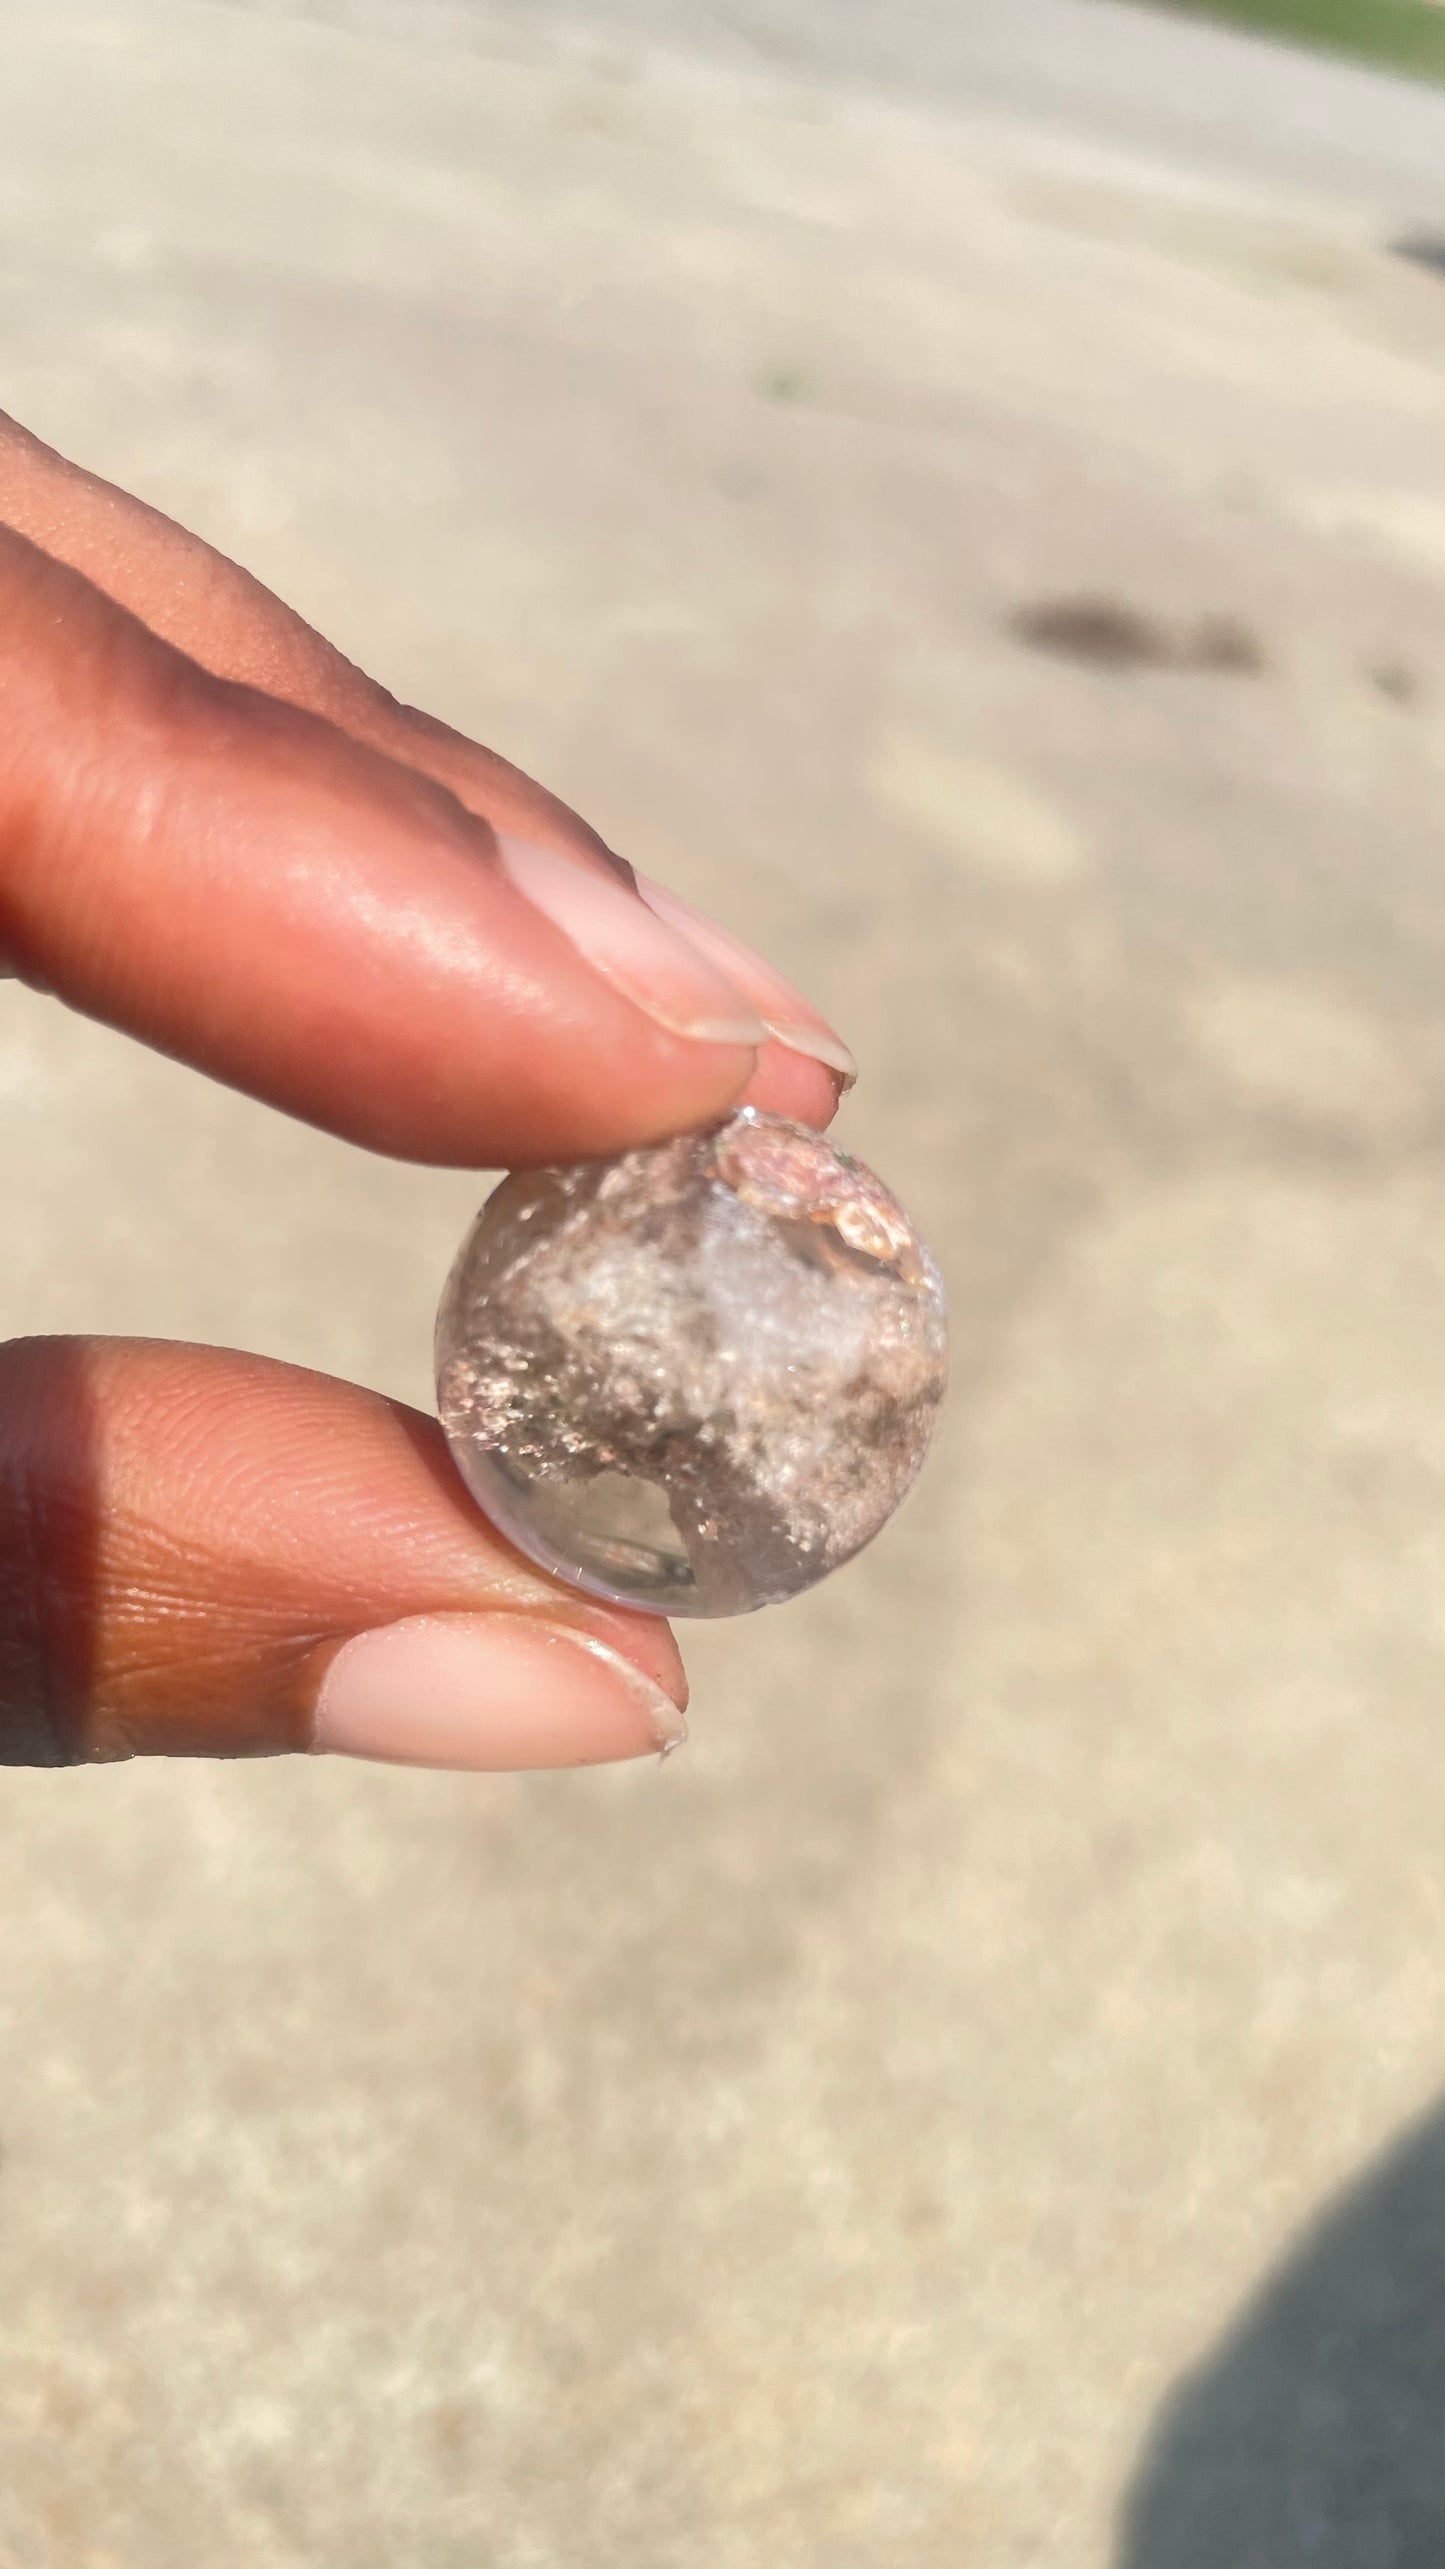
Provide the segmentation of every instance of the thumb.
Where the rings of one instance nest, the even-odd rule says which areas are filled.
[[[49,1765],[150,1754],[234,1756],[323,1749],[407,1763],[494,1769],[589,1764],[669,1748],[684,1735],[685,1680],[666,1625],[579,1597],[521,1561],[464,1494],[434,1421],[354,1387],[250,1355],[140,1341],[27,1339],[0,1347],[0,1761]]]

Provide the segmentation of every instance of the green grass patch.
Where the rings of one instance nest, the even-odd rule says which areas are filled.
[[[1205,16],[1306,45],[1351,54],[1382,67],[1422,77],[1445,80],[1445,7],[1431,6],[1431,0],[1166,0],[1166,4],[1194,15]]]

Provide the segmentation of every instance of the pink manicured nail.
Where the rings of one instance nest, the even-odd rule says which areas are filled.
[[[401,1764],[468,1770],[515,1771],[611,1762],[672,1749],[686,1737],[686,1720],[668,1696],[626,1660],[586,1633],[514,1613],[417,1616],[358,1636],[344,1644],[326,1670],[314,1715],[313,1747],[321,1751]]]
[[[858,1076],[854,1055],[808,1001],[754,950],[669,890],[644,877],[638,877],[641,895],[655,915],[683,936],[725,975],[763,1020],[769,1035],[789,1049],[817,1060],[849,1087]]]
[[[504,869],[518,890],[553,922],[598,973],[669,1032],[697,1041],[753,1048],[766,1041],[767,1028],[725,974],[621,884],[596,869],[548,849],[499,834],[497,843]]]

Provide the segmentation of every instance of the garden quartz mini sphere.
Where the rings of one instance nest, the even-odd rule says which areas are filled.
[[[920,1470],[947,1379],[944,1295],[936,1266],[898,1202],[867,1168],[812,1130],[746,1107],[713,1128],[604,1160],[509,1175],[486,1201],[460,1251],[440,1303],[436,1345],[439,1412],[457,1465],[486,1514],[533,1561],[576,1586],[615,1602],[675,1615],[725,1616],[780,1601],[809,1587],[866,1545],[893,1513]]]

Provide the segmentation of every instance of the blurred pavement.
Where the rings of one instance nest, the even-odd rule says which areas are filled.
[[[1442,2556],[1445,2238],[1445,1335],[1440,1325],[1445,276],[1390,246],[1440,225],[1445,99],[1084,0],[949,17],[950,67],[931,90],[902,34],[884,63],[863,9],[676,15],[616,0],[579,31],[549,12],[14,5],[0,19],[0,313],[7,408],[238,554],[395,688],[493,741],[806,980],[864,1060],[843,1125],[937,1239],[955,1298],[958,1383],[941,1455],[894,1531],[805,1603],[696,1638],[693,1744],[661,1770],[501,1783],[294,1766],[11,1776],[0,1793],[0,2569],[1422,2569]],[[174,1333],[260,1347],[425,1401],[432,1304],[479,1181],[371,1163],[8,989],[0,994],[0,1115],[12,1203],[0,1326]],[[1073,119],[1056,66],[1090,57]]]

